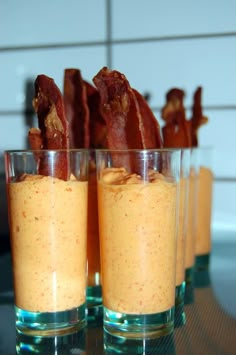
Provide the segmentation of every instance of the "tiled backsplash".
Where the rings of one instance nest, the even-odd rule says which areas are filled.
[[[236,58],[236,24],[235,20],[236,2],[226,0],[200,0],[196,2],[186,0],[162,2],[154,0],[95,0],[72,0],[68,1],[58,0],[34,2],[29,0],[0,2],[0,124],[1,171],[3,172],[2,153],[4,149],[21,149],[27,147],[27,134],[29,127],[35,124],[35,117],[24,115],[24,111],[31,108],[32,85],[37,75],[42,73],[53,77],[61,89],[64,68],[75,67],[80,69],[84,78],[90,81],[103,66],[109,66],[122,72],[127,76],[131,85],[143,93],[150,93],[150,104],[160,123],[160,109],[165,101],[165,94],[172,87],[184,88],[186,95],[185,102],[188,116],[195,88],[203,86],[203,112],[209,119],[209,123],[201,128],[199,132],[200,144],[214,146],[214,172],[215,176],[213,226],[236,228],[236,166],[235,161],[236,141],[235,137],[236,125],[236,98],[235,94],[236,72],[235,68]]]

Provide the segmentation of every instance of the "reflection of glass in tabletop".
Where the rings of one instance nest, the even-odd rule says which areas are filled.
[[[84,329],[76,333],[62,336],[48,337],[37,337],[25,335],[18,332],[16,334],[16,354],[22,355],[31,353],[32,354],[41,354],[45,355],[50,354],[50,355],[63,354],[85,354],[86,348],[86,333],[85,329]]]
[[[174,337],[173,333],[165,336],[151,339],[148,339],[144,337],[141,339],[128,339],[124,337],[123,338],[114,336],[104,331],[104,347],[106,355],[119,354],[143,354],[147,355],[150,354],[159,354],[163,355],[168,354],[176,354],[175,350],[175,346]]]

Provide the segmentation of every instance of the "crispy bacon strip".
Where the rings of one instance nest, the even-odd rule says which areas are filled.
[[[106,124],[107,130],[107,141],[109,149],[137,149],[158,148],[162,146],[161,138],[158,124],[154,116],[148,106],[145,99],[135,90],[131,88],[129,83],[124,75],[117,71],[112,71],[104,66],[92,80],[97,88],[100,95],[100,110]],[[117,166],[123,166],[134,171],[141,173],[142,169],[139,161],[136,162],[131,159],[131,156],[125,160],[120,158],[113,152],[113,157],[116,161]]]
[[[29,132],[29,140],[32,146],[32,149],[46,149],[51,150],[64,149],[68,149],[69,145],[68,126],[65,115],[63,98],[61,92],[54,82],[54,80],[45,75],[38,75],[35,81],[35,96],[33,100],[33,106],[38,117],[38,121],[39,129],[31,129]],[[39,160],[39,168],[38,170],[39,174],[53,176],[65,180],[67,180],[69,176],[69,165],[68,154],[65,152],[56,163],[54,166],[54,171],[51,171],[48,162],[41,156],[36,156]]]
[[[41,150],[43,145],[41,132],[40,129],[36,128],[31,128],[28,133],[29,142],[31,149],[36,150]]]
[[[144,97],[140,94],[137,90],[133,89],[137,102],[138,102],[139,110],[138,114],[142,115],[141,116],[142,125],[143,129],[141,130],[142,134],[142,140],[144,143],[145,148],[149,149],[156,148],[162,148],[163,146],[163,142],[162,140],[160,126],[158,122],[148,104]]]
[[[137,115],[138,105],[133,91],[124,75],[117,71],[112,71],[105,67],[104,66],[92,80],[97,88],[100,95],[100,111],[106,124],[107,130],[107,148],[112,149],[142,149],[141,124]],[[131,157],[113,153],[112,157],[115,164],[118,167],[122,166],[129,170],[134,169],[138,172],[139,168],[136,162],[131,161]]]
[[[141,127],[142,123],[138,120],[141,118],[137,115],[138,105],[133,91],[124,75],[117,71],[112,71],[105,67],[103,67],[93,79],[93,81],[99,92],[100,96],[101,113],[106,123],[107,129],[107,136],[108,148],[113,149],[125,149],[130,148],[141,149],[143,148],[141,132]]]
[[[165,147],[191,147],[191,138],[188,123],[185,116],[185,111],[183,103],[184,96],[184,92],[180,89],[174,88],[169,91],[166,96],[166,104],[163,108],[161,113],[162,117],[165,122],[165,124],[162,129],[163,138]]]
[[[192,144],[194,147],[198,146],[198,130],[200,127],[208,122],[208,118],[205,116],[203,116],[202,109],[201,101],[202,95],[202,88],[198,87],[195,92],[194,95],[194,100],[192,110],[192,117],[190,121],[191,136]]]
[[[64,74],[64,98],[65,112],[68,123],[69,131],[69,142],[70,148],[89,148],[89,111],[87,103],[86,85],[84,83],[80,70],[71,68],[72,69],[65,69]]]
[[[84,80],[84,83],[86,87],[87,97],[87,102],[89,109],[89,116],[90,144],[90,148],[106,148],[108,144],[107,141],[107,129],[105,121],[102,116],[101,112],[100,111],[100,96],[98,91],[93,85],[88,82]]]

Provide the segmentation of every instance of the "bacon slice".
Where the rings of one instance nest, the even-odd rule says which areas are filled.
[[[59,89],[54,82],[54,80],[45,75],[38,75],[35,81],[35,96],[33,100],[33,106],[38,117],[38,121],[39,129],[31,129],[29,132],[29,139],[33,149],[37,148],[51,150],[64,149],[68,149],[69,145],[68,126],[65,115],[63,97]],[[67,152],[56,161],[53,172],[51,171],[49,162],[41,156],[36,156],[39,160],[39,174],[53,176],[65,180],[67,180],[69,176],[69,160]]]
[[[67,68],[64,72],[64,98],[65,112],[68,124],[69,130],[69,144],[70,148],[89,148],[89,111],[87,103],[86,85],[85,84],[82,77],[80,69]]]
[[[149,149],[156,148],[161,148],[163,147],[163,143],[161,135],[161,131],[160,126],[158,122],[148,104],[144,97],[140,94],[137,90],[133,89],[139,108],[139,111],[140,112],[136,113],[141,115],[142,127],[143,127],[141,131],[142,133],[142,140],[144,143],[145,148]]]
[[[31,147],[31,149],[36,150],[41,150],[43,145],[41,132],[40,129],[36,128],[31,128],[28,133],[29,143]]]
[[[141,122],[139,122],[137,114],[138,107],[133,90],[130,86],[128,81],[124,75],[117,71],[112,71],[105,67],[104,66],[92,80],[97,88],[100,95],[100,111],[106,124],[107,130],[107,148],[112,149],[117,149],[121,150],[126,149],[132,149],[134,148],[139,149],[143,148],[142,144],[141,129]],[[116,167],[124,167],[129,170],[134,168],[138,173],[139,167],[137,162],[131,161],[131,156],[119,154],[113,152],[112,158]]]
[[[184,91],[174,88],[167,93],[166,98],[166,104],[162,110],[162,117],[165,122],[165,124],[162,129],[163,138],[165,147],[191,147],[191,138],[190,134],[189,125],[186,119],[185,115],[185,111],[183,103],[184,95]]]
[[[203,88],[199,87],[195,90],[193,101],[194,99],[192,110],[192,117],[190,121],[191,137],[192,142],[192,146],[198,146],[198,131],[200,127],[208,122],[208,118],[205,116],[203,116],[202,109],[201,101],[202,97],[202,89]]]
[[[142,122],[139,121],[140,117],[137,113],[139,109],[134,93],[128,81],[124,75],[117,71],[112,71],[105,67],[104,66],[92,80],[97,88],[100,95],[100,102],[101,112],[107,127],[107,136],[108,148],[113,149],[126,149],[130,148],[141,149],[143,148],[141,130]]]
[[[93,79],[93,81],[98,90],[100,97],[100,110],[106,124],[107,130],[107,144],[109,149],[116,149],[120,150],[127,149],[137,149],[158,148],[162,146],[162,141],[158,124],[153,114],[149,108],[145,99],[136,90],[132,89],[126,77],[121,73],[115,70],[111,71],[107,67],[103,67]],[[118,153],[113,153],[113,157],[116,161],[117,166],[122,166],[137,172],[141,174],[142,170],[140,162],[135,162],[131,158],[123,159],[119,158]]]
[[[89,119],[90,141],[90,148],[106,148],[108,144],[107,141],[107,130],[106,123],[100,111],[100,96],[98,91],[93,85],[88,82],[84,80],[84,83],[86,87],[87,95],[87,102],[89,109]]]

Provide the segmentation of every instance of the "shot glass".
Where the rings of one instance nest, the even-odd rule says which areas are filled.
[[[185,288],[185,246],[186,242],[187,222],[188,203],[189,183],[190,161],[190,156],[191,150],[186,148],[187,149],[181,149],[181,164],[180,177],[179,200],[178,222],[177,245],[176,270],[176,281],[175,304],[175,327],[180,326],[185,324],[186,318],[184,310]]]
[[[95,150],[90,150],[89,170],[88,183],[88,224],[87,233],[88,231],[87,240],[87,268],[88,272],[87,281],[87,294],[86,296],[88,321],[95,322],[99,321],[103,315],[101,281],[100,251],[99,240],[98,215],[97,196],[97,186],[96,163]]]
[[[71,333],[83,328],[86,324],[86,246],[87,234],[88,154],[86,150],[51,150],[31,151],[5,151],[6,186],[7,190],[9,221],[14,287],[16,326],[17,331],[26,335],[39,336],[47,336]]]
[[[211,221],[212,211],[213,189],[213,172],[212,168],[213,158],[213,147],[199,147],[195,149],[198,156],[198,186],[197,199],[196,222],[196,230],[195,253],[196,258],[195,261],[195,271],[203,271],[208,269],[210,260],[211,246]]]
[[[196,225],[197,198],[198,182],[198,161],[197,150],[192,147],[190,155],[190,163],[189,184],[188,199],[187,206],[188,204],[187,217],[187,228],[185,248],[185,304],[193,303],[194,299],[194,276],[195,254]]]
[[[98,178],[98,204],[102,282],[102,290],[104,313],[104,331],[117,337],[134,338],[150,338],[169,334],[173,331],[174,321],[176,258],[176,227],[180,165],[180,150],[99,150],[96,155]]]

